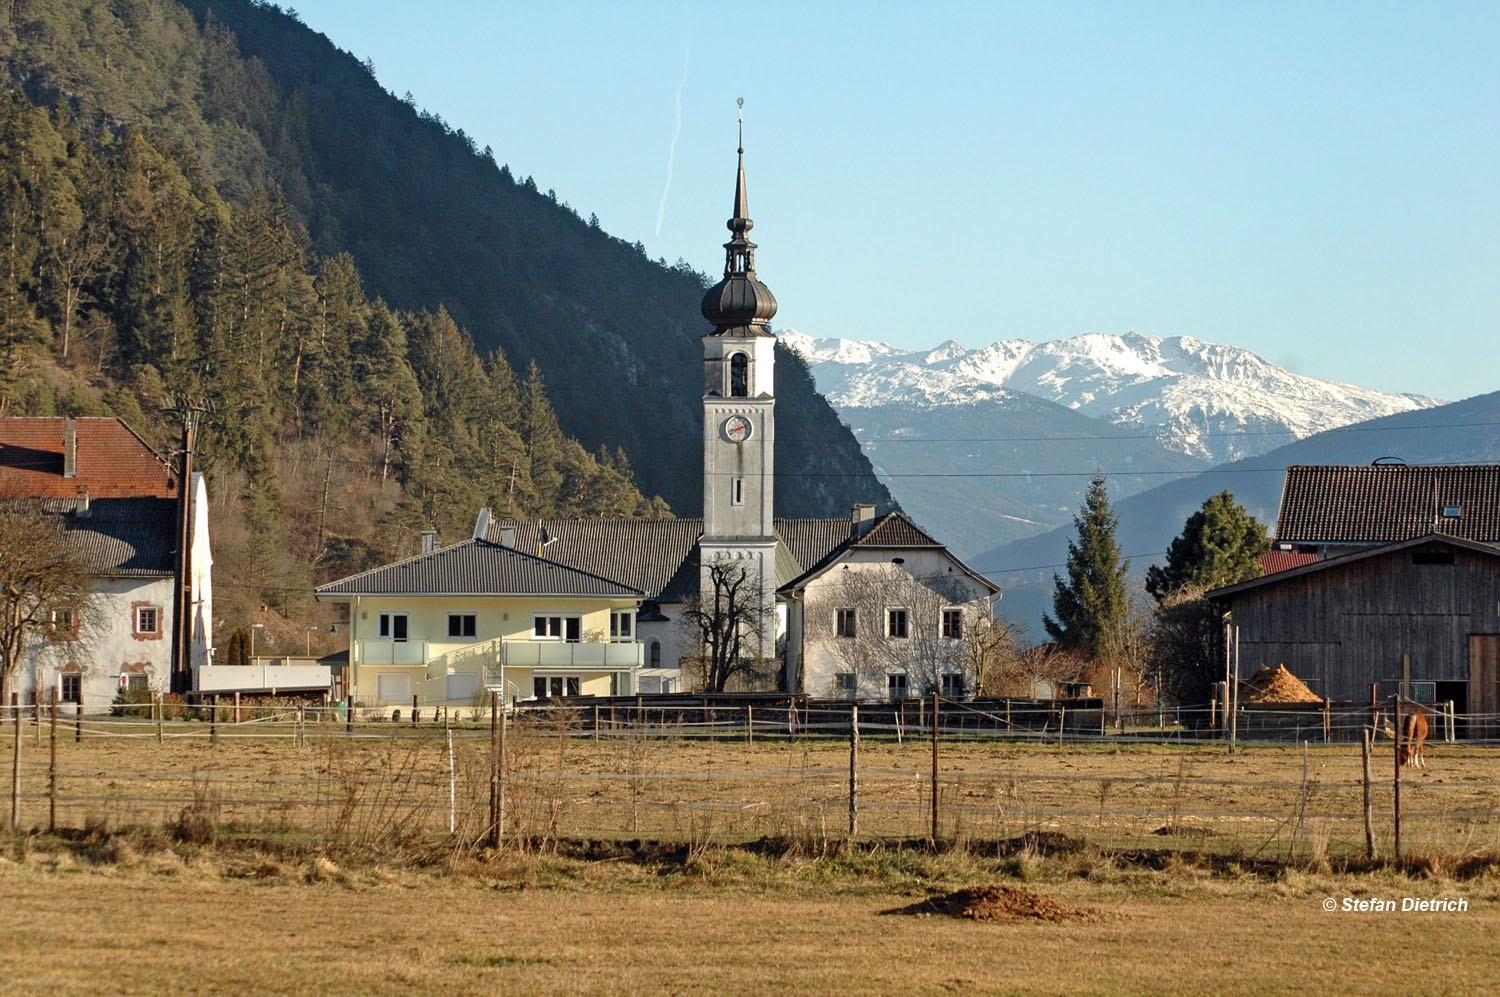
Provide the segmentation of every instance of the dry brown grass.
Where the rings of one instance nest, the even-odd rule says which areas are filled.
[[[950,741],[940,748],[941,835],[959,841],[1006,839],[1037,831],[1061,832],[1116,849],[1159,847],[1168,842],[1198,850],[1335,866],[1363,850],[1359,750],[1348,745],[1312,748],[1304,814],[1300,749],[1256,746],[1229,758],[1220,747],[1076,746]],[[370,730],[399,735],[346,741],[340,728],[311,726],[304,746],[291,725],[247,727],[255,739],[173,739],[157,744],[150,724],[115,726],[137,736],[60,741],[60,824],[163,827],[210,814],[218,827],[373,845],[446,838],[449,819],[448,751],[441,729],[377,725]],[[778,836],[825,846],[847,830],[847,745],[836,740],[702,740],[576,737],[554,728],[534,727],[509,739],[507,835],[533,849],[571,837],[645,837],[708,845]],[[1460,855],[1500,848],[1500,790],[1490,749],[1434,747],[1430,768],[1405,776],[1403,841],[1410,852]],[[930,812],[929,745],[869,739],[861,753],[861,830],[867,837],[926,837]],[[454,750],[454,817],[460,841],[481,836],[488,814],[487,731],[458,730]],[[27,734],[23,826],[46,824],[46,749]],[[1376,769],[1377,827],[1383,849],[1389,850],[1390,769],[1387,751]],[[0,738],[0,766],[9,767],[10,737]],[[202,734],[203,724],[177,728]]]
[[[323,857],[291,862],[269,856],[175,849],[140,838],[105,837],[97,854],[12,840],[0,865],[0,976],[6,993],[451,993],[887,993],[891,992],[1160,993],[1366,992],[1388,984],[1397,967],[1418,971],[1424,992],[1482,992],[1497,969],[1491,941],[1500,921],[1494,876],[1464,884],[1385,874],[1355,878],[1296,873],[1275,881],[1186,866],[1158,871],[1112,871],[1097,880],[1042,859],[1037,888],[1062,902],[1099,911],[1095,923],[988,923],[937,917],[895,918],[880,913],[966,879],[1003,879],[1001,865],[957,857],[866,855],[835,861],[815,858],[768,860],[727,851],[693,869],[512,857],[449,871],[339,866]],[[1322,898],[1347,895],[1468,897],[1467,914],[1326,914]]]

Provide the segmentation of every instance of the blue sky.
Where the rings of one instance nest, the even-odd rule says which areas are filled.
[[[341,48],[374,61],[379,81],[495,149],[497,159],[651,254],[717,274],[732,196],[736,97],[745,97],[747,167],[760,273],[782,302],[777,324],[813,335],[879,339],[914,348],[951,338],[971,347],[1005,338],[1052,339],[1093,332],[1183,335],[1245,347],[1300,373],[1452,399],[1500,388],[1500,188],[1500,3],[1014,3],[496,4],[455,0],[301,0],[297,13]]]

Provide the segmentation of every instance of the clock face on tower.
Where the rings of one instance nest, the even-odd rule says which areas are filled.
[[[752,425],[749,419],[742,416],[732,416],[723,423],[722,428],[725,437],[731,442],[742,443],[749,439],[752,434]]]

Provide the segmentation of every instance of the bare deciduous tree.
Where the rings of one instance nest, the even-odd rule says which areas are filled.
[[[68,543],[60,517],[44,512],[38,501],[9,499],[0,501],[0,592],[0,701],[8,702],[24,652],[33,640],[46,636],[49,630],[64,625],[71,637],[83,632],[89,618],[93,584],[82,554]]]
[[[743,565],[733,561],[716,561],[708,565],[706,584],[688,605],[681,616],[688,653],[683,656],[684,665],[697,670],[701,689],[705,691],[723,692],[731,681],[751,685],[767,683],[774,677],[777,663],[758,654],[766,622],[763,612],[764,600],[758,578]]]

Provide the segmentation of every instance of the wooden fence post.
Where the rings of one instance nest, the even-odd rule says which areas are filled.
[[[497,842],[503,841],[506,803],[507,733],[507,716],[506,711],[502,709],[499,718],[498,794],[497,827]]]
[[[14,747],[10,822],[12,830],[19,830],[22,741],[20,718],[21,711],[19,693],[13,692],[11,696],[11,707],[15,719],[14,728]]]
[[[1401,698],[1398,693],[1393,699],[1394,739],[1393,737],[1394,783],[1393,812],[1394,828],[1393,850],[1395,859],[1399,865],[1401,859],[1401,754],[1403,730],[1402,729]]]
[[[346,735],[352,735],[354,728],[354,712],[353,699],[352,694],[345,697],[346,715]]]
[[[237,725],[242,722],[241,701],[241,694],[237,690],[234,694],[232,720],[233,724]]]
[[[747,731],[747,744],[753,744],[753,706],[747,705],[746,709]]]
[[[1367,859],[1374,860],[1376,856],[1376,849],[1373,825],[1372,790],[1371,755],[1374,728],[1364,727],[1361,732],[1363,775],[1363,814]]]
[[[849,798],[849,834],[851,838],[858,835],[858,777],[859,727],[857,703],[851,704],[850,721]]]
[[[218,717],[219,695],[216,693],[209,698],[209,725],[210,743],[214,745],[218,744],[218,738],[217,721]]]
[[[163,728],[164,724],[163,715],[164,704],[160,693],[153,696],[154,701],[153,706],[156,717],[157,739],[159,744],[164,743],[164,733]]]
[[[938,693],[934,692],[932,696],[932,725],[931,746],[932,750],[931,769],[932,794],[931,807],[931,836],[934,846],[938,840],[939,828],[939,790],[938,781],[939,759],[939,700]]]
[[[49,768],[49,832],[55,831],[56,827],[57,771],[57,734],[59,695],[57,687],[54,683],[51,689],[50,755]]]
[[[490,777],[489,818],[487,836],[490,847],[499,848],[499,718],[500,708],[498,691],[491,690],[490,697]]]
[[[76,704],[75,735],[75,743],[81,743],[83,728],[83,723],[84,709],[82,687],[82,682],[80,679],[79,688],[79,696]]]
[[[412,700],[411,725],[415,727],[418,721],[419,697],[414,693]]]

